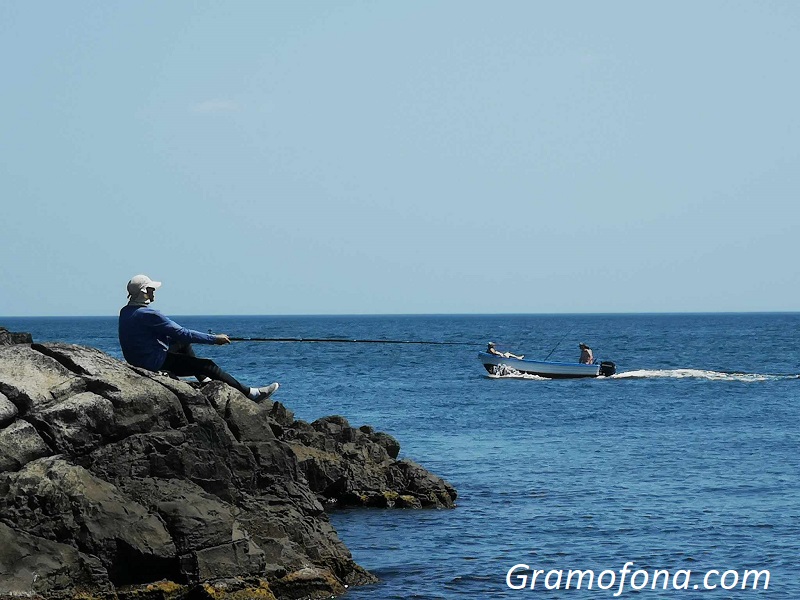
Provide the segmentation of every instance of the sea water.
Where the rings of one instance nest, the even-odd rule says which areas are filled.
[[[243,337],[347,338],[445,342],[449,345],[297,342],[237,342],[224,347],[205,346],[196,348],[250,386],[281,382],[277,398],[306,421],[337,413],[356,425],[369,424],[398,438],[402,454],[450,481],[460,493],[456,510],[345,510],[330,514],[335,527],[357,562],[377,575],[382,582],[348,591],[350,600],[405,599],[677,597],[746,598],[800,598],[800,314],[602,315],[175,317],[183,326]],[[597,359],[615,361],[618,374],[610,378],[571,380],[489,377],[476,358],[488,341],[530,358],[575,362],[581,340],[591,346]],[[36,341],[60,341],[95,346],[119,358],[115,318],[3,318],[0,324],[13,331],[30,331]],[[608,571],[592,588],[563,589],[569,570]],[[757,590],[740,588],[745,570],[769,570],[769,589],[762,574]],[[666,591],[663,577],[652,587],[656,570],[669,572]],[[703,590],[703,576],[716,589]]]

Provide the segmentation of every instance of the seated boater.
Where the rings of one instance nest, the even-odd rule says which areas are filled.
[[[508,352],[501,352],[496,349],[494,342],[489,342],[487,346],[487,353],[507,358],[523,359],[525,355],[516,355],[512,353]]]

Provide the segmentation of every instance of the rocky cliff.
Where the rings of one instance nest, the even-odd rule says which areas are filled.
[[[215,382],[200,386],[126,365],[95,349],[60,343],[39,344],[2,330],[0,338],[0,390],[0,598],[13,597],[130,599],[275,598],[320,598],[343,593],[347,586],[375,582],[375,577],[357,565],[331,525],[323,506],[453,507],[456,493],[451,485],[409,460],[397,460],[400,446],[395,439],[368,426],[353,429],[343,417],[329,417],[310,423],[299,421],[280,403],[255,404],[224,384]]]

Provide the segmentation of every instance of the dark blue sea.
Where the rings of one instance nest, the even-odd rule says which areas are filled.
[[[306,421],[337,413],[354,425],[369,424],[398,438],[402,457],[409,457],[450,481],[460,493],[456,510],[353,510],[331,513],[332,521],[357,562],[380,577],[380,584],[350,590],[348,600],[528,598],[800,598],[800,314],[660,314],[656,315],[605,315],[174,317],[186,327],[236,336],[413,340],[461,343],[452,345],[267,342],[236,342],[229,346],[197,348],[247,384],[262,385],[277,380],[282,386],[276,397]],[[576,362],[580,340],[590,344],[597,359],[615,361],[619,374],[608,379],[550,380],[488,377],[475,356],[489,342],[529,357]],[[2,318],[0,324],[11,330],[32,332],[35,341],[62,341],[95,346],[119,358],[115,318]],[[597,576],[592,589],[564,588],[568,570],[590,570]],[[752,590],[754,575],[742,586],[745,570],[770,571],[767,592],[763,573]],[[620,572],[628,561],[638,592]],[[656,570],[668,571],[668,589],[656,578]],[[544,571],[529,589],[535,570]]]

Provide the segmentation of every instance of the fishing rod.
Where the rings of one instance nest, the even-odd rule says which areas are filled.
[[[545,361],[552,355],[561,343],[571,332],[571,330],[570,330],[560,339],[544,360]]]
[[[309,338],[287,337],[276,338],[256,337],[233,337],[229,336],[230,342],[305,342],[328,343],[363,343],[386,344],[407,344],[430,345],[449,345],[474,346],[478,344],[463,342],[447,342],[435,341],[413,340],[396,340],[374,339],[323,338]],[[214,333],[210,330],[209,333]]]

